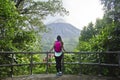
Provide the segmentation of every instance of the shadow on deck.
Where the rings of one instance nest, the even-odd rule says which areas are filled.
[[[120,80],[120,78],[114,77],[106,77],[98,76],[94,76],[80,75],[64,75],[60,77],[56,77],[56,75],[54,74],[35,74],[37,75],[33,74],[35,75],[23,76],[15,77],[11,78],[1,79],[2,80]]]

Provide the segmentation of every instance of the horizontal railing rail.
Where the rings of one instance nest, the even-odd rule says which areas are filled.
[[[75,65],[73,64],[84,65],[92,65],[105,66],[109,66],[120,67],[120,51],[113,51],[99,52],[88,52],[82,51],[80,52],[64,52],[64,55],[70,55],[69,54],[73,55],[72,54],[74,55],[78,55],[77,61],[72,62],[66,61],[64,61],[65,57],[66,56],[63,56],[63,61],[62,59],[63,63],[62,61],[63,67],[64,69],[64,64],[68,64]],[[13,67],[16,66],[22,66],[26,65],[30,66],[30,73],[32,76],[33,72],[33,66],[35,65],[46,64],[46,73],[48,73],[48,68],[49,64],[55,64],[55,62],[49,62],[49,54],[54,54],[54,52],[13,52],[5,51],[7,52],[0,51],[0,56],[3,55],[10,55],[11,57],[11,63],[9,64],[3,63],[5,64],[0,64],[0,67],[11,67],[11,78],[13,75]],[[28,63],[14,63],[14,59],[15,55],[18,55],[16,54],[21,54],[26,55],[27,53],[30,57],[30,62]],[[116,54],[118,57],[118,62],[116,63],[108,63],[102,62],[101,58],[103,57],[101,56],[105,54],[109,55],[114,54]],[[96,54],[96,58],[99,60],[96,62],[86,62],[82,61],[82,56],[80,55],[88,55],[84,57],[89,57],[89,55],[94,55],[92,54]],[[45,62],[34,62],[33,60],[33,56],[36,54],[45,54],[46,60]]]

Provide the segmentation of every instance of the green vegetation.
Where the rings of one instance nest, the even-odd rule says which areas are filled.
[[[118,0],[101,0],[101,3],[104,5],[104,9],[105,13],[103,19],[97,19],[95,24],[89,23],[87,27],[86,25],[81,32],[81,36],[79,38],[79,43],[77,47],[77,50],[80,51],[119,51],[120,49],[120,43],[119,45],[120,37],[120,13],[119,9],[120,11],[120,5],[119,7],[120,1]],[[102,75],[115,76],[120,74],[120,70],[118,68],[110,67],[103,67],[103,71]],[[118,58],[117,58],[118,56],[114,54],[106,54],[102,57],[104,62],[113,64],[118,63]],[[87,74],[92,73],[96,73],[96,71],[90,72],[87,71],[86,68],[88,66],[84,65],[87,66],[83,68],[83,72]],[[96,70],[95,67],[89,67],[89,69]],[[85,61],[90,57],[87,57],[84,59]],[[92,56],[91,54],[91,58],[95,58]],[[94,59],[97,60],[97,58]],[[87,61],[88,63],[89,61],[89,60]]]
[[[62,4],[61,0],[38,1],[36,3],[34,0],[1,0],[0,3],[0,51],[41,51],[41,46],[40,42],[42,37],[38,35],[38,32],[45,32],[45,27],[42,21],[45,17],[49,15],[53,15],[53,16],[57,14],[64,15],[68,13],[62,6]],[[101,0],[101,1],[104,6],[105,13],[103,19],[97,19],[95,24],[91,23],[91,22],[86,26],[85,26],[81,32],[80,38],[79,39],[79,43],[76,49],[76,51],[119,51],[120,49],[120,43],[119,45],[120,39],[120,8],[119,3],[120,5],[120,0]],[[99,66],[92,66],[82,65],[82,67],[79,67],[79,65],[74,65],[70,66],[69,64],[65,66],[65,73],[78,74],[80,70],[76,70],[82,68],[82,72],[85,74],[97,74],[97,68]],[[119,68],[109,67],[103,67],[102,70],[102,75],[111,76],[119,76],[120,72]],[[19,63],[24,63],[26,64],[30,62],[30,57],[32,57],[28,54],[22,55],[24,54],[16,54],[18,55],[13,55],[14,57],[14,62],[15,64]],[[14,69],[14,75],[22,75],[29,74],[30,67],[28,66],[18,66],[20,67],[15,66]],[[117,55],[115,55],[111,54],[111,55],[106,54],[102,56],[102,60],[107,63],[118,63],[117,59]],[[8,54],[0,54],[0,64],[11,64],[12,62],[12,55]],[[97,56],[92,54],[88,56],[85,55],[81,55],[82,61],[85,62],[97,62],[98,58],[95,57]],[[0,77],[6,77],[11,75],[11,67],[0,67]],[[46,64],[40,64],[42,65],[37,65],[33,67],[33,73],[44,73],[46,68]],[[72,55],[65,55],[65,61],[72,62],[77,61],[80,57],[81,56],[73,54],[75,55],[70,54]],[[37,54],[33,56],[33,61],[36,62],[42,62],[43,60],[42,56],[45,56],[43,55],[37,55]],[[49,72],[55,72],[55,65],[51,65],[53,66],[49,66]],[[54,61],[53,57],[50,61]],[[90,61],[91,58],[95,58],[94,59]]]
[[[41,51],[41,46],[40,42],[41,40],[41,36],[37,34],[39,33],[37,32],[43,32],[45,31],[45,27],[42,21],[42,20],[46,18],[46,16],[51,15],[53,16],[57,14],[64,15],[68,13],[62,6],[62,2],[59,0],[40,1],[30,0],[1,0],[0,3],[0,51]],[[11,57],[13,56],[9,54],[3,54],[1,55],[0,56],[0,64],[10,64],[12,60]],[[3,76],[9,76],[11,73],[10,67],[0,67],[0,77]],[[22,55],[14,55],[14,57],[17,63],[23,62],[27,63],[28,61],[27,57],[29,57],[30,56],[25,57]],[[24,69],[25,73],[29,73],[27,72],[26,71],[27,67],[23,67],[15,69],[21,74]],[[14,74],[18,74],[17,72]]]

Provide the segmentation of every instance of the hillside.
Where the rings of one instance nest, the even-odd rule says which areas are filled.
[[[50,46],[51,48],[53,44],[56,39],[57,35],[60,35],[62,37],[64,44],[66,50],[71,51],[75,48],[78,42],[79,34],[80,34],[80,30],[76,28],[72,25],[68,23],[58,22],[57,23],[53,23],[46,25],[46,27],[48,31],[48,32],[43,34],[42,39],[43,47],[43,51],[49,50],[50,48]]]

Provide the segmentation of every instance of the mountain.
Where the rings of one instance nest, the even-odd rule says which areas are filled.
[[[47,25],[46,26],[48,32],[43,34],[42,39],[43,46],[43,50],[45,50],[45,51],[50,49],[50,46],[51,48],[53,44],[56,39],[57,35],[60,35],[61,36],[64,43],[65,49],[67,49],[67,51],[71,51],[74,50],[74,49],[78,43],[78,39],[80,35],[80,30],[75,27],[72,25],[68,23],[64,22],[53,22],[55,23],[51,23]]]

